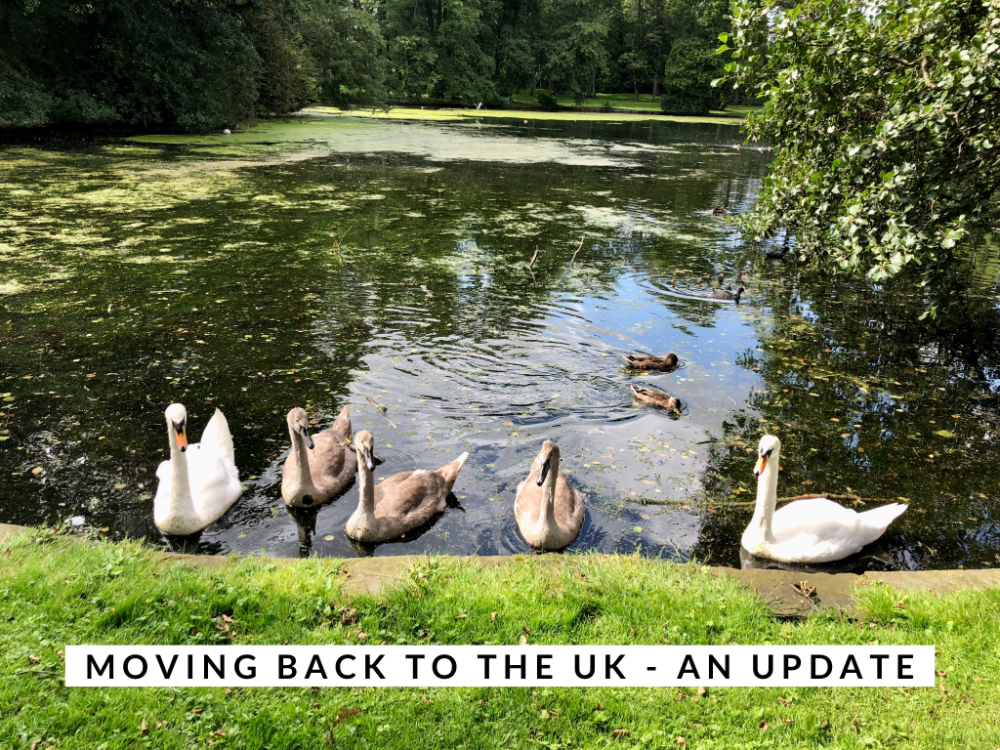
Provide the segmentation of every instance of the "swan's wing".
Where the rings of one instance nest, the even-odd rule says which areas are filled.
[[[237,473],[235,465],[234,448],[227,421],[220,409],[216,409],[214,414],[202,434],[200,445],[203,452],[216,453],[220,456],[225,464],[233,473]]]
[[[205,450],[204,444],[190,445],[187,453],[189,478],[193,503],[200,518],[209,523],[217,519],[239,497],[242,487],[236,474],[226,463],[223,456],[217,453]]]
[[[774,540],[771,546],[773,551],[790,559],[818,561],[840,559],[856,552],[866,543],[868,535],[859,522],[859,514],[825,498],[817,498],[791,502],[776,512],[773,518],[772,529]]]

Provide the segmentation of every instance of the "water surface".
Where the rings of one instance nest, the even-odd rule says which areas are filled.
[[[952,306],[936,321],[920,321],[925,289],[885,289],[797,272],[793,263],[767,261],[759,247],[744,246],[713,206],[751,206],[770,155],[765,149],[743,146],[737,127],[705,124],[512,121],[425,123],[314,116],[230,136],[111,139],[0,147],[0,379],[0,523],[57,523],[76,516],[113,537],[141,537],[164,544],[151,519],[156,467],[168,452],[163,409],[173,400],[186,403],[193,438],[218,406],[229,418],[245,493],[223,518],[186,546],[204,553],[320,554],[509,554],[529,551],[512,518],[513,494],[544,438],[561,444],[564,469],[587,498],[588,520],[572,549],[628,552],[739,565],[739,536],[752,511],[754,447],[766,429],[784,440],[780,495],[825,492],[910,502],[910,510],[881,541],[841,568],[927,568],[998,565],[1000,476],[995,445],[1000,381],[995,248],[986,241]],[[416,468],[434,468],[470,451],[450,508],[418,537],[371,548],[351,544],[343,528],[357,501],[357,488],[315,512],[291,515],[279,496],[280,471],[289,444],[284,414],[300,404],[324,427],[347,403],[355,427],[375,433],[380,476]],[[629,373],[622,368],[623,353],[677,351],[683,366],[673,373]],[[656,386],[683,400],[679,417],[632,404],[630,382]],[[714,300],[703,276],[749,270],[743,304]]]

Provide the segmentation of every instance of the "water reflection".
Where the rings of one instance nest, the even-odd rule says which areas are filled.
[[[513,496],[543,438],[560,443],[566,469],[588,504],[587,521],[570,551],[596,549],[740,565],[739,537],[752,511],[752,447],[764,430],[776,430],[784,442],[781,495],[816,491],[908,500],[912,508],[858,565],[910,568],[1000,564],[995,438],[1000,359],[996,248],[987,244],[937,321],[919,321],[927,289],[886,288],[798,273],[792,263],[765,259],[766,247],[744,248],[714,206],[743,210],[752,203],[768,155],[739,148],[736,128],[677,124],[503,123],[486,126],[371,123],[334,120],[269,132],[270,141],[70,145],[0,150],[0,198],[10,210],[0,222],[0,255],[11,273],[0,285],[0,472],[0,521],[31,524],[79,515],[113,535],[162,539],[150,520],[155,467],[166,455],[161,413],[169,401],[183,400],[194,423],[221,407],[229,417],[245,491],[231,511],[196,540],[196,551],[349,556],[421,553],[508,554],[529,552],[513,520]],[[346,403],[356,425],[374,431],[383,461],[375,476],[442,465],[467,449],[471,455],[454,490],[457,504],[412,538],[367,549],[350,542],[343,529],[357,502],[356,489],[305,515],[287,510],[277,490],[288,441],[283,417],[292,406],[305,406],[322,429]],[[633,403],[629,383],[647,384],[681,398],[685,410],[676,418]],[[625,371],[622,355],[676,351],[684,365],[669,374]],[[741,305],[712,298],[713,278],[747,269]]]

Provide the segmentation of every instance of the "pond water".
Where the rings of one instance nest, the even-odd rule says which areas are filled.
[[[166,545],[151,520],[156,466],[168,453],[163,409],[174,400],[186,404],[194,440],[216,406],[228,417],[246,490],[229,513],[184,547],[202,553],[347,556],[421,553],[504,554],[528,552],[513,519],[513,495],[544,438],[561,444],[564,469],[586,497],[588,517],[573,550],[614,551],[740,565],[739,536],[753,509],[755,441],[767,430],[783,439],[780,496],[822,492],[910,502],[910,509],[879,542],[839,568],[931,568],[1000,565],[1000,463],[996,449],[1000,355],[996,249],[984,245],[938,320],[919,320],[925,301],[921,288],[875,289],[868,282],[831,279],[765,258],[761,247],[745,246],[713,206],[751,206],[770,156],[729,125],[500,120],[424,123],[313,115],[228,136],[114,138],[0,145],[0,523],[58,523],[75,516],[112,537],[140,537]],[[357,504],[357,489],[312,513],[289,513],[279,495],[280,471],[289,443],[284,414],[300,404],[324,427],[346,403],[356,429],[373,430],[381,476],[416,468],[435,468],[469,450],[450,508],[416,538],[366,548],[348,541],[343,526]],[[677,351],[683,365],[673,373],[629,373],[622,368],[623,353]],[[742,304],[715,300],[700,277],[749,269]],[[683,400],[677,417],[633,404],[630,382],[659,387]]]

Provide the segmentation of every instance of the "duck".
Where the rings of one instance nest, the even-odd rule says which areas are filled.
[[[717,277],[717,280],[720,287],[721,287],[724,282],[725,276],[723,272],[720,272]]]
[[[238,498],[242,490],[234,455],[234,448],[227,421],[222,412],[217,408],[205,428],[199,443],[187,444],[187,414],[184,405],[173,403],[165,411],[171,459],[161,462],[156,473],[158,484],[153,506],[153,521],[164,534],[171,536],[186,536],[197,533],[220,518]]]
[[[363,430],[355,436],[353,443],[356,454],[360,492],[358,507],[347,521],[346,530],[349,536],[361,542],[374,543],[395,539],[427,523],[446,508],[446,501],[468,456],[467,451],[453,461],[434,471],[418,470],[398,473],[387,478],[376,486],[374,482],[374,436],[369,430]]]
[[[788,563],[825,563],[838,561],[856,553],[882,536],[892,522],[908,509],[906,504],[894,503],[860,513],[842,506],[826,498],[804,499],[792,502],[775,512],[781,443],[775,435],[764,435],[759,442],[758,457],[754,470],[758,483],[757,498],[754,514],[741,539],[742,547],[754,556]]]
[[[729,213],[729,209],[728,205],[721,207],[715,207],[712,211],[713,215],[723,215]]]
[[[787,244],[780,247],[772,247],[766,250],[765,254],[767,258],[771,259],[780,260],[784,258],[788,254],[789,248]]]
[[[625,355],[626,366],[634,369],[667,371],[676,368],[678,364],[678,356],[674,353],[669,353],[662,357],[658,357],[654,355],[637,354],[631,355]]]
[[[741,296],[745,289],[742,285],[738,289],[734,290],[730,287],[725,289],[719,288],[713,289],[713,297],[720,299],[733,300],[739,302]]]
[[[310,436],[308,415],[304,409],[297,407],[288,411],[287,420],[291,448],[283,467],[281,487],[281,495],[287,505],[300,508],[312,507],[326,502],[342,493],[353,480],[357,469],[356,453],[348,447],[352,436],[349,407],[345,406],[331,427]]]
[[[671,412],[679,414],[681,407],[681,403],[679,399],[664,392],[654,389],[637,386],[633,384],[630,386],[636,400],[659,407]]]
[[[560,459],[560,449],[556,443],[546,440],[532,464],[528,477],[518,485],[514,506],[515,520],[524,539],[533,547],[544,550],[558,550],[569,546],[579,535],[586,512],[582,496],[559,471]]]

